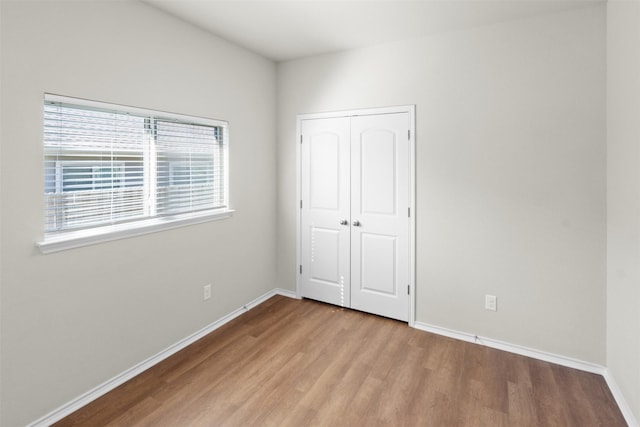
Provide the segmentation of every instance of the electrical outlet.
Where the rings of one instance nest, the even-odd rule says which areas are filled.
[[[485,308],[486,310],[497,311],[497,297],[493,295],[485,295]]]
[[[211,284],[208,284],[203,287],[203,300],[207,300],[211,298]]]

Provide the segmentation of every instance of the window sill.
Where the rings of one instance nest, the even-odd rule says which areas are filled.
[[[233,215],[234,210],[211,210],[196,215],[190,214],[173,217],[156,218],[112,226],[101,227],[93,229],[70,232],[47,238],[41,242],[36,243],[42,254],[47,254],[85,246],[137,236],[161,231],[195,224],[228,218]]]

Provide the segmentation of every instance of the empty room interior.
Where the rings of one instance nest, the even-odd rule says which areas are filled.
[[[8,427],[62,425],[580,425],[638,425],[640,418],[640,2],[633,0],[524,0],[394,1],[0,0],[0,425]]]

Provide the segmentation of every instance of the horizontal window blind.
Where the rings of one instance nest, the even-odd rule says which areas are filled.
[[[224,147],[220,128],[190,124],[161,121],[156,121],[156,162],[157,173],[156,208],[159,215],[173,214],[204,209],[225,207]]]
[[[156,114],[142,114],[141,110],[127,111],[126,107],[76,104],[45,99],[44,116],[45,237],[70,231],[114,225],[127,222],[180,215],[211,209],[224,209],[227,205],[227,175],[226,124],[214,125],[197,123],[198,119],[185,116],[183,120],[173,115],[169,118]]]

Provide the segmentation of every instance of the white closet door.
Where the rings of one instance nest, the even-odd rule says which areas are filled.
[[[408,112],[343,117],[303,119],[299,122],[302,140],[300,166],[301,192],[300,229],[300,296],[309,298],[405,321],[409,318],[410,250],[409,222],[410,192],[410,149],[409,140],[410,118]]]
[[[353,117],[351,123],[351,307],[360,310],[400,320],[407,321],[409,314],[409,302],[408,287],[410,282],[409,239],[409,198],[410,184],[409,115],[405,113]]]
[[[301,192],[302,202],[300,222],[301,264],[301,296],[350,308],[350,229],[349,224],[350,212],[350,122],[349,117],[301,120],[302,145],[301,150]]]

